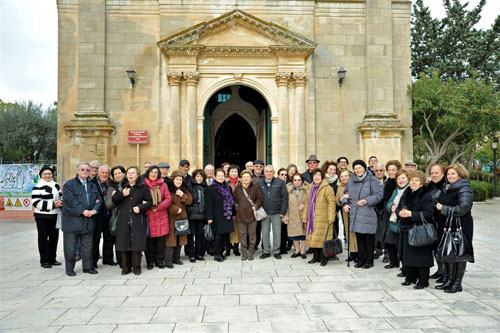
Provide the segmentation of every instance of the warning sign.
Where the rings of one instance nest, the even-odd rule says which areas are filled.
[[[10,200],[12,199],[8,199],[7,202],[6,206],[8,207],[12,207],[13,205],[12,201]]]
[[[26,199],[23,200],[23,203],[25,207],[28,207],[30,204],[30,200],[26,198]]]
[[[30,210],[32,209],[32,205],[31,198],[27,197],[20,197],[15,196],[17,197],[5,197],[5,209],[8,210]]]
[[[16,208],[17,207],[21,207],[22,205],[19,199],[20,198],[18,198],[15,203]]]

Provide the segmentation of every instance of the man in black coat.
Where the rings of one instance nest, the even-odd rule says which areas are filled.
[[[310,155],[308,159],[306,161],[308,168],[308,170],[303,173],[302,172],[303,179],[304,177],[304,182],[306,182],[310,184],[312,184],[312,177],[311,172],[317,168],[318,168],[320,161],[316,156],[317,155]]]
[[[63,189],[64,198],[63,202],[62,219],[62,225],[66,274],[69,276],[75,276],[74,268],[75,264],[76,248],[77,237],[80,236],[81,242],[81,250],[83,273],[97,274],[98,272],[93,268],[92,259],[92,243],[93,233],[95,226],[94,217],[100,209],[102,203],[102,199],[97,189],[96,185],[89,180],[90,164],[86,162],[81,162],[78,166],[78,172],[75,178],[69,180],[64,184]]]
[[[261,221],[262,229],[262,239],[264,248],[264,252],[260,257],[261,260],[271,256],[270,232],[272,225],[273,239],[273,244],[272,251],[276,259],[281,259],[280,251],[281,235],[281,229],[282,219],[286,214],[288,207],[288,193],[285,182],[273,176],[275,172],[272,165],[269,165],[264,168],[264,174],[265,178],[258,183],[264,198],[263,203],[263,207],[268,216],[263,220]]]

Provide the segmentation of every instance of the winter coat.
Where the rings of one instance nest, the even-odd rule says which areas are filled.
[[[277,214],[285,215],[288,208],[288,193],[285,182],[277,178],[272,178],[270,187],[266,184],[264,179],[259,181],[258,185],[261,189],[263,196],[263,205],[264,209],[268,215],[272,215]]]
[[[438,234],[438,239],[442,239],[441,238],[444,232],[445,225],[446,219],[440,219],[441,212],[437,210],[435,206],[438,201],[444,196],[445,191],[444,187],[446,183],[444,175],[439,182],[435,183],[431,181],[426,185],[427,190],[431,195],[433,200],[434,208],[434,221],[435,221]],[[435,245],[435,249],[439,245],[438,241]]]
[[[471,214],[471,211],[473,203],[473,192],[470,186],[470,181],[467,179],[458,179],[455,183],[444,186],[444,195],[437,201],[443,205],[439,218],[440,220],[439,225],[445,225],[447,217],[453,212],[453,216],[460,217],[460,221],[462,228],[463,235],[470,247],[466,252],[469,254],[474,255],[473,247],[472,243],[473,239],[473,218]],[[455,217],[451,226],[451,231],[456,231],[457,225]],[[474,260],[469,261],[474,263]]]
[[[214,184],[207,188],[205,195],[206,208],[205,212],[205,216],[207,220],[213,220],[212,224],[215,233],[220,234],[224,234],[234,232],[234,224],[232,216],[229,220],[224,216],[223,199],[222,195],[218,192]],[[223,186],[230,187],[224,181]]]
[[[255,220],[253,209],[250,203],[247,199],[243,190],[243,185],[239,184],[236,187],[233,193],[236,209],[236,216],[238,221],[246,223],[254,222]],[[260,189],[261,188],[251,182],[246,190],[249,197],[253,202],[256,208],[259,209],[262,205],[263,199],[263,195]]]
[[[349,193],[349,198],[345,198],[343,201],[343,206],[349,204],[350,206],[350,214],[351,230],[354,232],[364,234],[375,234],[377,229],[377,217],[374,206],[382,200],[383,194],[382,189],[377,179],[370,173],[366,171],[366,175],[362,180],[355,174],[350,178],[344,191],[344,193]],[[367,204],[363,206],[358,206],[356,202],[363,199],[367,200]]]
[[[263,172],[258,176],[254,175],[256,174],[252,172],[253,174],[252,183],[257,184],[266,177],[264,177],[264,172]]]
[[[108,189],[108,182],[102,184],[98,176],[96,176],[90,181],[95,184],[100,196],[104,199],[106,196]],[[96,216],[98,219],[107,221],[110,218],[111,214],[109,210],[106,206],[105,204],[102,204],[98,213]]]
[[[305,236],[305,231],[303,225],[303,221],[302,217],[305,206],[305,202],[309,186],[305,182],[296,196],[293,185],[294,184],[290,183],[286,185],[289,196],[289,200],[288,207],[286,214],[282,220],[284,221],[288,221],[287,228],[287,233],[288,237]],[[300,205],[304,205],[304,207],[301,211],[299,208]]]
[[[304,180],[304,182],[307,182],[308,184],[312,184],[312,176],[310,171],[308,170],[306,170],[306,171],[302,173],[302,176]]]
[[[116,220],[116,251],[146,251],[147,223],[145,217],[147,210],[151,207],[152,203],[151,195],[147,187],[139,176],[136,182],[132,187],[125,178],[121,184],[123,190],[113,193],[112,200],[115,205],[119,205]],[[128,196],[123,196],[123,191],[127,186],[131,189]],[[135,213],[132,208],[139,207],[139,213]]]
[[[171,204],[168,209],[169,221],[169,232],[166,239],[165,245],[169,247],[173,247],[187,245],[187,235],[181,235],[177,238],[175,234],[175,221],[181,220],[188,219],[187,206],[191,205],[193,200],[192,196],[187,187],[183,183],[179,189],[185,193],[180,197],[176,194],[177,188],[172,181],[168,186],[171,196],[172,200]],[[179,207],[182,213],[178,214]]]
[[[207,187],[207,185],[205,181],[199,184],[192,178],[192,183],[190,189],[189,188],[192,198],[192,204],[187,207],[188,216],[189,220],[197,221],[201,221],[205,220],[205,197],[204,193]]]
[[[409,245],[408,240],[408,232],[411,227],[422,224],[421,212],[427,222],[432,223],[433,221],[433,206],[431,194],[427,192],[426,188],[422,187],[415,191],[408,187],[403,194],[396,209],[396,215],[399,217],[400,212],[405,205],[410,212],[412,216],[407,218],[400,218],[400,224],[399,251],[400,259],[404,267],[433,267],[433,256],[432,254],[433,244],[421,247],[414,247]]]
[[[112,221],[117,218],[119,205],[117,205],[113,202],[112,197],[114,193],[114,192],[121,191],[122,189],[122,184],[113,180],[110,178],[108,181],[108,190],[104,199],[105,204],[108,209],[111,211],[110,226],[111,229]],[[115,232],[116,234],[116,229]]]
[[[239,234],[238,221],[236,214],[233,217],[233,224],[234,231],[230,233],[229,238],[229,242],[235,244],[240,242],[239,238]],[[233,195],[234,194],[235,187],[241,184],[240,178],[236,183],[236,186],[227,178],[227,183],[230,187],[232,191]]]
[[[54,219],[61,210],[60,208],[56,208],[53,201],[59,200],[62,196],[61,188],[57,183],[53,181],[47,182],[42,179],[33,187],[31,196],[32,200],[32,204],[35,209],[34,217],[38,219]]]
[[[345,232],[346,233],[349,229],[349,235],[346,234],[347,241],[349,246],[349,252],[353,253],[354,252],[358,252],[357,243],[357,239],[355,233],[350,229],[349,222],[349,213],[346,213],[342,208],[342,201],[341,199],[344,194],[344,191],[346,186],[340,182],[339,183],[338,189],[336,193],[336,202],[337,208],[339,208],[342,215],[342,220]]]
[[[172,199],[167,185],[160,179],[153,182],[146,178],[146,185],[150,191],[158,187],[161,195],[161,200],[155,210],[153,206],[147,210],[147,214],[149,223],[149,229],[150,233],[149,237],[153,238],[156,237],[160,237],[168,234],[170,230],[169,225],[168,211],[167,210],[171,203]]]
[[[81,234],[93,233],[95,226],[94,216],[90,217],[86,217],[82,214],[84,210],[93,210],[97,212],[99,211],[102,203],[102,200],[95,185],[88,178],[86,182],[87,186],[88,200],[85,191],[85,187],[81,182],[78,176],[67,181],[63,187],[63,192],[64,196],[62,214],[62,231],[65,232]]]
[[[335,197],[332,189],[327,182],[323,180],[317,192],[314,214],[314,231],[310,234],[306,234],[306,245],[312,248],[322,248],[330,221],[334,222],[336,209],[335,201]],[[308,188],[305,202],[305,206],[302,215],[303,222],[308,220],[309,201],[312,185]],[[334,232],[334,225],[332,224],[329,229],[327,237],[328,240],[333,238]]]
[[[394,245],[397,245],[399,241],[399,234],[389,230],[389,219],[391,215],[391,210],[386,208],[389,201],[394,193],[394,190],[397,189],[396,179],[392,178],[387,178],[383,190],[383,199],[379,204],[384,208],[382,216],[382,222],[379,227],[384,229],[383,236],[381,233],[378,241],[382,240],[383,243]]]

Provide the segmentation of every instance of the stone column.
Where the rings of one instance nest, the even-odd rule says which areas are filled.
[[[304,165],[306,158],[306,130],[305,103],[305,86],[307,82],[308,77],[308,73],[293,73],[293,76],[295,88],[295,129],[296,135],[295,156],[296,160],[295,162],[299,165]]]
[[[273,131],[279,131],[279,142],[273,141],[273,156],[275,153],[278,157],[279,165],[287,165],[290,161],[290,153],[289,149],[291,143],[289,133],[289,114],[288,91],[288,85],[291,77],[291,73],[283,72],[278,72],[276,75],[276,83],[278,87],[279,99],[279,129],[273,128]]]
[[[182,79],[182,72],[169,72],[167,75],[170,86],[170,106],[167,115],[168,141],[169,153],[167,158],[171,165],[176,165],[180,160],[180,121],[180,87]]]
[[[272,117],[270,118],[271,124],[272,136],[271,141],[272,139],[272,165],[276,166],[280,165],[279,162],[279,155],[275,153],[275,147],[277,147],[279,143],[279,134],[278,127],[279,120],[278,117]],[[267,164],[267,162],[264,158],[265,164]]]
[[[168,115],[169,111],[168,108],[169,96],[168,91],[169,87],[167,75],[167,64],[165,56],[161,56],[160,71],[160,99],[159,103],[160,107],[159,117],[158,140],[158,156],[161,161],[167,158],[169,152],[168,149],[168,139],[169,141],[168,132]]]
[[[194,166],[198,166],[197,155],[197,87],[199,79],[199,73],[192,71],[192,72],[183,73],[187,83],[186,104],[186,112],[185,116],[186,122],[186,126],[183,126],[183,129],[186,129],[186,133],[182,133],[183,138],[183,142],[185,142],[186,156],[182,156],[182,158],[187,158]]]

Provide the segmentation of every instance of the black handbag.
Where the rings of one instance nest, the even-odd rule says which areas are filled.
[[[422,247],[430,245],[437,241],[438,237],[437,232],[433,224],[427,222],[422,212],[420,212],[420,218],[423,224],[419,225],[414,225],[408,232],[408,242],[410,246],[417,247]]]
[[[473,257],[468,250],[470,247],[466,239],[463,235],[460,217],[453,216],[454,211],[453,208],[451,213],[448,217],[446,223],[443,236],[437,250],[438,259],[442,262],[449,263],[464,262],[473,260]],[[456,231],[450,231],[454,220],[455,220],[456,227]]]
[[[331,224],[329,224],[327,230],[323,244],[323,253],[326,258],[333,257],[337,255],[342,253],[342,241],[335,236],[331,240],[327,240],[328,233],[330,228]]]
[[[190,234],[189,221],[186,219],[182,219],[184,220],[176,220],[175,223],[175,235],[185,235]]]
[[[215,237],[212,229],[211,224],[206,224],[203,229],[205,239],[208,241],[213,241]]]

